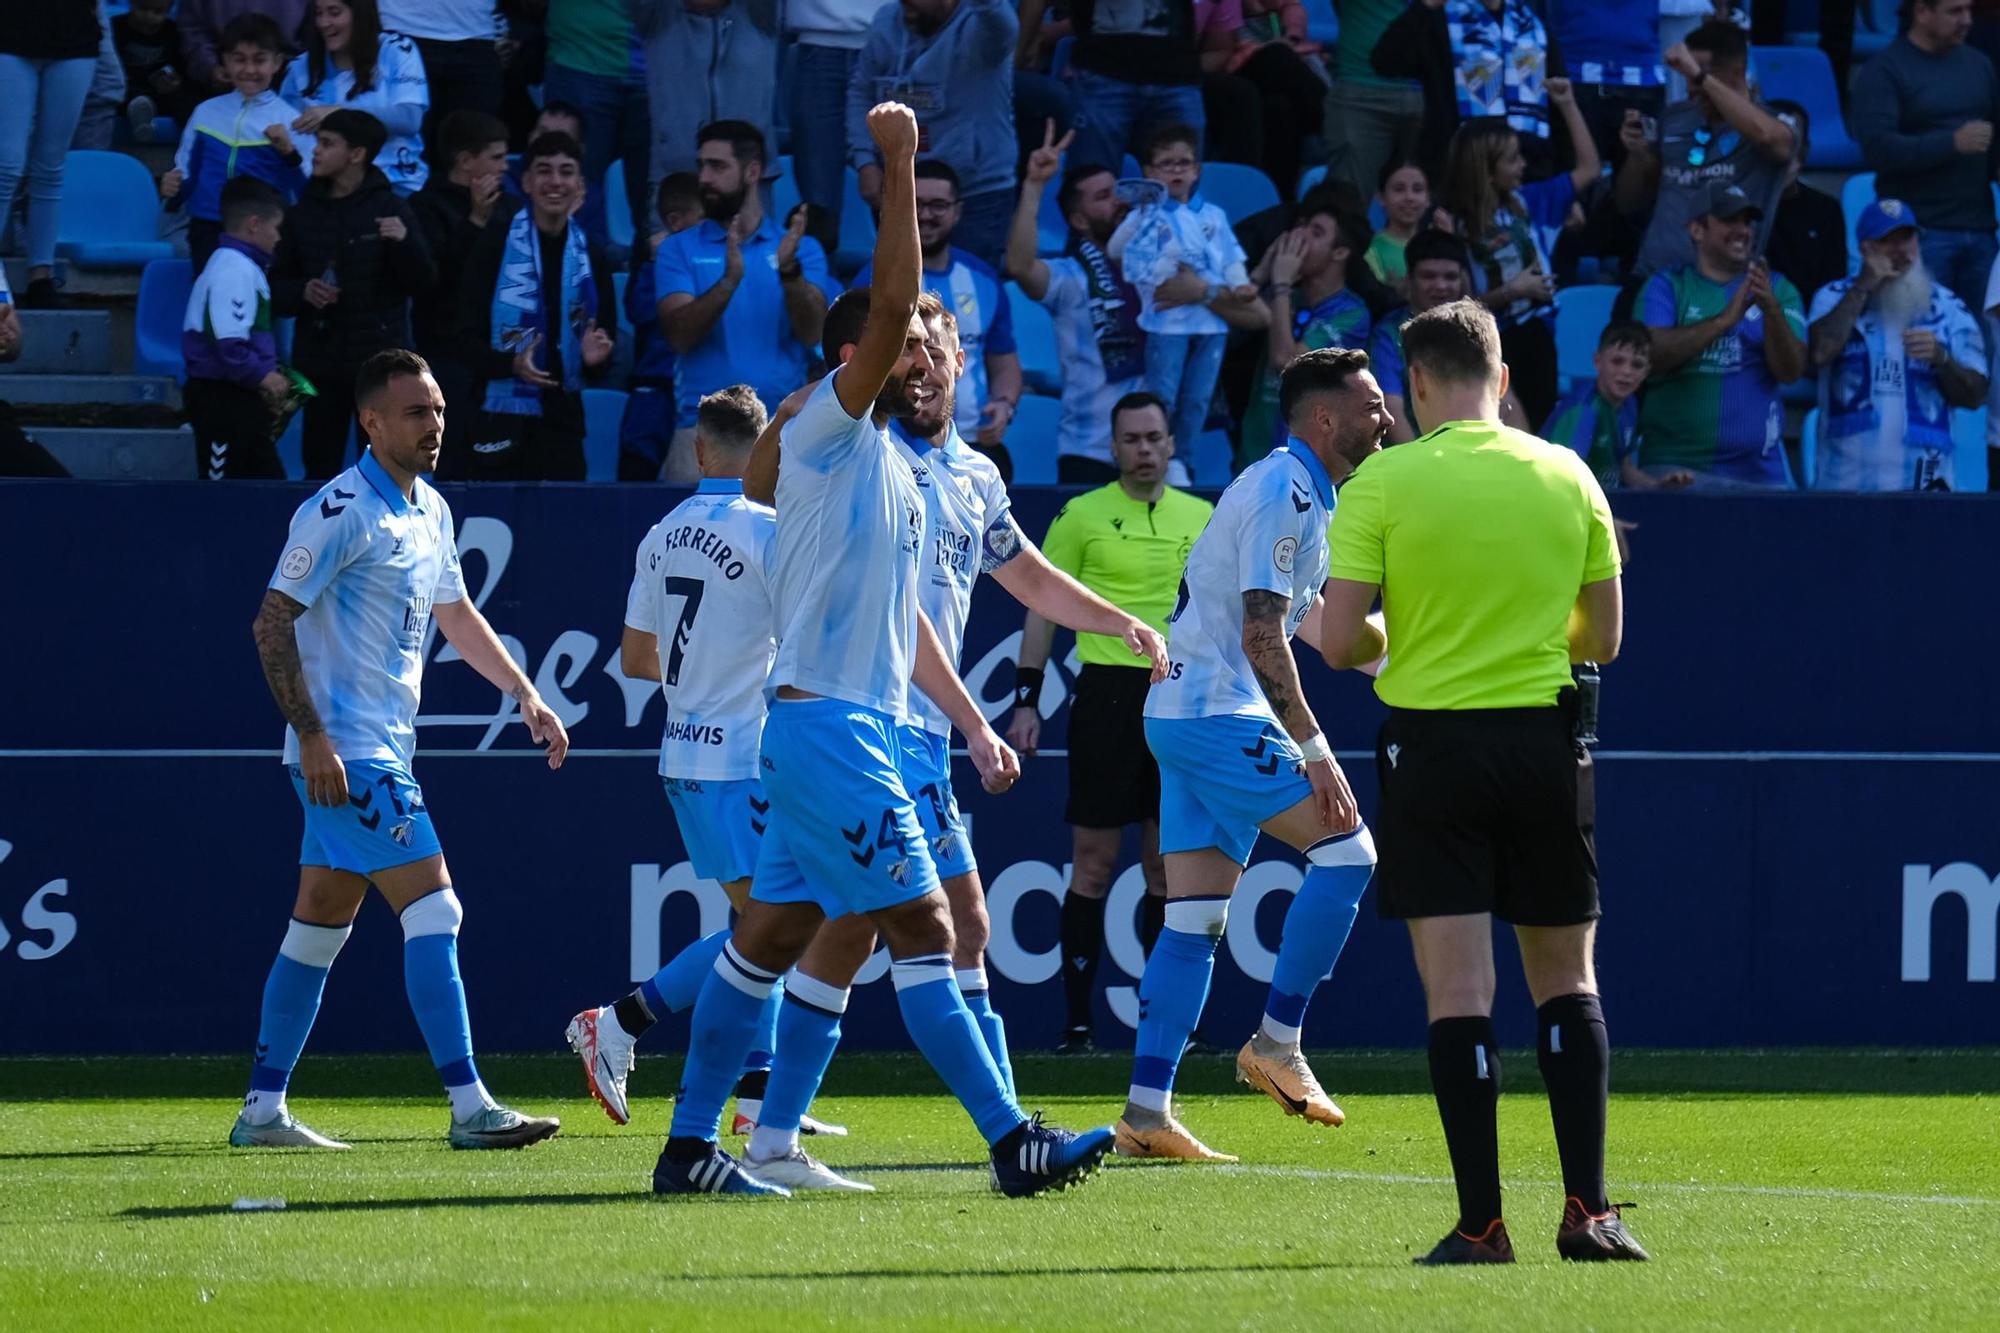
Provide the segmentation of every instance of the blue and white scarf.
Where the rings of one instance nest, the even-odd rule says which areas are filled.
[[[490,310],[491,346],[513,355],[530,339],[540,334],[537,358],[546,368],[550,323],[543,299],[544,288],[540,240],[533,221],[533,208],[523,208],[513,216],[506,235],[502,262]],[[564,243],[560,289],[568,298],[564,316],[570,332],[560,342],[562,390],[574,394],[582,388],[582,343],[584,332],[598,317],[596,286],[582,229],[570,220]],[[542,390],[511,376],[489,381],[483,407],[490,413],[530,416],[541,413]]]

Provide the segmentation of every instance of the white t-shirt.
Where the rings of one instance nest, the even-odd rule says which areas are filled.
[[[777,485],[777,536],[772,571],[772,590],[779,645],[770,681],[774,688],[787,685],[905,719],[917,629],[918,564],[926,530],[923,498],[910,468],[884,428],[873,423],[872,404],[860,420],[848,416],[834,388],[838,372],[825,377],[781,433],[782,464]]]
[[[1169,676],[1150,689],[1144,715],[1168,719],[1250,714],[1276,721],[1241,644],[1244,619],[1243,594],[1256,589],[1278,593],[1290,602],[1284,630],[1289,641],[1325,584],[1328,567],[1327,532],[1334,499],[1325,467],[1306,445],[1294,438],[1241,473],[1224,492],[1208,524],[1189,554],[1176,607],[1168,621]]]
[[[955,668],[959,663],[974,584],[979,574],[1000,567],[1020,553],[1021,537],[1011,515],[1011,502],[995,464],[966,445],[954,425],[941,448],[913,439],[892,425],[892,435],[923,496],[926,512],[926,545],[920,567],[917,600],[931,620]],[[910,723],[948,738],[952,726],[939,708],[921,689],[909,691]]]
[[[740,481],[709,479],[651,530],[639,545],[624,624],[657,636],[666,714],[659,771],[662,777],[731,782],[755,777],[767,705],[765,690],[775,649],[767,565],[777,530],[774,510],[744,497]]]
[[[400,33],[385,31],[380,37],[378,60],[368,91],[353,97],[353,70],[331,69],[311,96],[305,91],[311,77],[309,60],[302,56],[291,62],[281,89],[282,99],[296,107],[343,106],[383,118],[395,107],[415,107],[418,118],[429,105],[428,85],[422,59],[413,41]],[[405,134],[391,133],[374,160],[398,194],[406,196],[423,187],[428,175],[420,134],[414,130]]]
[[[383,28],[410,36],[435,41],[495,40],[495,0],[380,0],[379,8]]]
[[[306,686],[337,754],[344,760],[412,760],[426,636],[432,605],[462,600],[465,594],[451,512],[438,492],[419,477],[409,501],[368,451],[359,462],[334,478],[295,512],[284,552],[267,586],[308,607],[294,624]],[[299,761],[298,737],[288,725],[283,762]]]

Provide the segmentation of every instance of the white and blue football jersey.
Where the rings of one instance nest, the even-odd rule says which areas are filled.
[[[1019,554],[1019,536],[1011,515],[1011,502],[995,464],[966,445],[953,425],[943,447],[913,438],[894,425],[890,430],[922,493],[926,514],[925,546],[919,572],[918,601],[931,620],[954,667],[958,667],[974,584],[979,574],[993,570]],[[940,708],[917,688],[909,691],[909,722],[925,730],[948,738],[952,727]]]
[[[1208,525],[1190,552],[1175,609],[1168,619],[1169,676],[1150,689],[1144,715],[1170,719],[1251,714],[1276,720],[1241,645],[1246,591],[1274,591],[1290,601],[1284,628],[1288,639],[1296,632],[1325,583],[1328,567],[1327,531],[1335,497],[1325,467],[1305,443],[1294,438],[1241,473],[1224,492]]]
[[[294,624],[306,686],[337,754],[344,760],[394,759],[408,765],[413,753],[426,636],[433,604],[462,600],[465,595],[451,512],[440,494],[420,477],[409,500],[368,450],[357,464],[335,477],[294,513],[286,548],[268,585],[307,608]],[[299,763],[298,737],[288,726],[283,762]]]
[[[703,479],[695,494],[672,510],[639,544],[624,624],[657,637],[666,714],[659,771],[662,778],[731,781],[754,778],[767,707],[766,684],[775,652],[774,625],[767,569],[776,529],[775,511],[744,496],[740,479]]]
[[[905,717],[917,628],[918,566],[926,528],[923,497],[907,462],[868,409],[860,420],[849,416],[835,392],[835,375],[828,375],[781,431],[782,464],[776,489],[777,529],[771,581],[779,645],[770,681],[880,712],[898,720]]]

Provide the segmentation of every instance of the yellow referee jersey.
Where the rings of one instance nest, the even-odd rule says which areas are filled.
[[[1159,500],[1150,503],[1132,498],[1117,481],[1070,499],[1052,520],[1042,548],[1050,562],[1111,603],[1164,633],[1190,549],[1214,510],[1210,501],[1168,486]],[[1087,664],[1144,667],[1119,638],[1080,632],[1077,636],[1080,661]]]

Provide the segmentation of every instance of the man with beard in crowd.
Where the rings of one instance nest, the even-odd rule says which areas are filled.
[[[1988,388],[1984,342],[1975,320],[1959,298],[1934,281],[1921,256],[1921,229],[1914,211],[1900,200],[1880,199],[1863,211],[1856,228],[1863,259],[1860,273],[1828,284],[1817,293],[1811,307],[1808,340],[1812,365],[1830,370],[1820,379],[1821,441],[1816,489],[1850,491],[1943,490],[1953,489],[1951,408],[1974,409],[1984,400]]]
[[[833,287],[820,243],[806,236],[802,211],[788,228],[765,213],[760,188],[768,159],[763,133],[745,121],[718,121],[698,133],[697,175],[705,221],[664,241],[655,260],[659,326],[678,356],[677,423],[661,480],[689,485],[700,476],[693,452],[696,408],[702,397],[732,384],[749,383],[770,411],[807,377],[811,349],[818,343]]]

